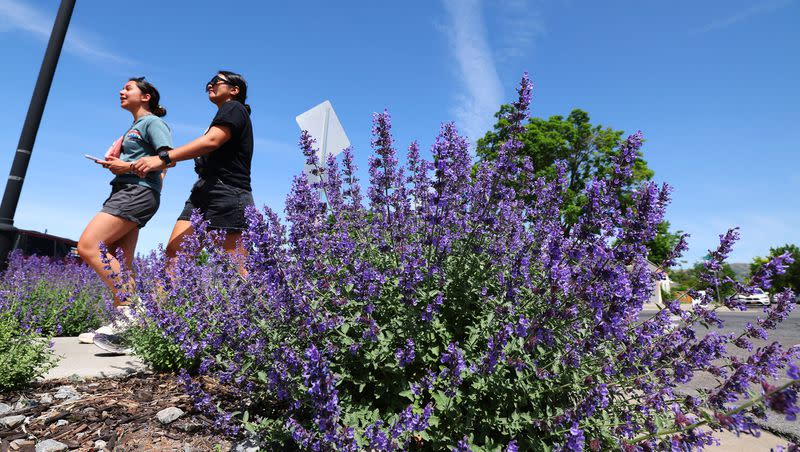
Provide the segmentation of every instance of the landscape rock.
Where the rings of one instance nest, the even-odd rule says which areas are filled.
[[[4,403],[0,403],[0,415],[2,415],[12,411],[12,407],[9,405]]]
[[[37,444],[35,447],[36,452],[61,452],[66,451],[70,448],[67,445],[52,439],[48,439]]]
[[[38,404],[35,400],[24,398],[26,397],[22,396],[18,400],[13,406],[12,411],[20,411],[36,405]]]
[[[53,395],[57,399],[76,400],[81,398],[80,392],[79,394],[74,387],[67,385],[68,386],[63,386],[56,388],[57,392]]]
[[[48,404],[52,404],[54,400],[52,395],[48,394],[44,394],[39,398],[39,402],[46,405]]]
[[[23,415],[16,415],[10,416],[0,418],[0,426],[1,426],[7,429],[13,429],[24,423],[26,417]]]
[[[95,440],[94,446],[95,450],[101,451],[105,449],[107,445],[107,444],[105,441],[101,440],[97,440],[96,442]]]
[[[175,407],[170,407],[164,409],[160,411],[156,414],[157,419],[163,424],[168,424],[176,420],[181,417],[185,412],[179,408]]]
[[[235,445],[232,451],[237,452],[258,452],[260,449],[258,442],[252,438],[248,438],[242,441],[241,441]]]
[[[70,424],[68,423],[70,422],[64,419],[59,419],[55,424],[56,427],[59,427]]]

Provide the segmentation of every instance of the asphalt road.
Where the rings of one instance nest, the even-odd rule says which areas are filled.
[[[785,349],[800,343],[800,306],[798,306],[785,321],[780,324],[777,329],[769,332],[769,337],[767,341],[753,340],[754,350],[763,345],[777,341],[781,343]],[[718,331],[722,333],[741,333],[748,322],[755,323],[758,316],[763,316],[763,308],[752,307],[746,312],[722,312],[718,314],[725,322],[725,327]],[[772,413],[768,416],[768,420],[762,425],[764,429],[796,442],[800,442],[800,420],[792,422],[784,420],[784,416]],[[697,375],[683,390],[691,393],[695,388],[716,386],[716,381],[711,375]],[[741,358],[749,357],[750,353],[732,345],[728,349],[731,354]],[[697,330],[698,336],[705,334],[710,331],[699,325]],[[773,383],[780,383],[788,381],[785,372]],[[644,311],[641,317],[646,318],[652,316],[653,312]]]

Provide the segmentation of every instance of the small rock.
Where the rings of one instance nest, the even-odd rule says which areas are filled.
[[[101,419],[104,420],[109,418],[110,417],[111,417],[108,411],[102,411],[101,415]]]
[[[64,419],[59,419],[55,424],[56,427],[59,427],[64,426],[69,424],[69,422],[68,421]]]
[[[9,405],[4,403],[0,403],[0,415],[2,415],[11,411],[12,409],[13,408]]]
[[[66,451],[70,448],[67,445],[52,439],[49,439],[36,444],[35,448],[36,452],[61,452]]]
[[[105,441],[101,440],[98,440],[94,442],[94,446],[95,450],[97,450],[101,451],[105,449],[107,444]]]
[[[75,400],[81,398],[81,395],[77,392],[73,386],[62,386],[57,388],[57,392],[53,395],[57,399]]]
[[[36,405],[38,403],[34,400],[25,398],[23,395],[14,405],[12,409],[14,411],[20,411]]]
[[[26,417],[23,415],[16,415],[14,416],[9,416],[0,418],[0,425],[7,429],[13,429],[24,423]]]
[[[236,444],[232,450],[232,451],[237,452],[258,452],[260,449],[258,442],[252,438],[248,438]]]
[[[176,420],[181,417],[185,412],[179,408],[175,407],[170,407],[159,411],[156,415],[157,419],[163,424],[168,424]]]
[[[44,394],[40,397],[39,401],[41,404],[45,404],[45,405],[54,403],[53,402],[53,397],[49,394]]]

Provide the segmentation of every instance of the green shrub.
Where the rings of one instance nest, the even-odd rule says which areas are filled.
[[[200,360],[187,358],[183,350],[162,332],[155,324],[146,321],[145,325],[131,328],[128,333],[134,353],[155,371],[160,372],[177,372],[181,369],[185,369],[190,372],[196,370]]]
[[[49,338],[30,331],[23,331],[18,321],[8,312],[2,312],[0,316],[0,390],[7,390],[24,386],[41,376],[55,366],[57,359],[51,354]]]

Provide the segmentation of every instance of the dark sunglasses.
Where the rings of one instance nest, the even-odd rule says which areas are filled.
[[[226,84],[232,86],[236,86],[236,85],[227,80],[223,79],[219,75],[215,75],[205,86],[205,90],[207,91],[212,87],[217,85],[218,84]]]

